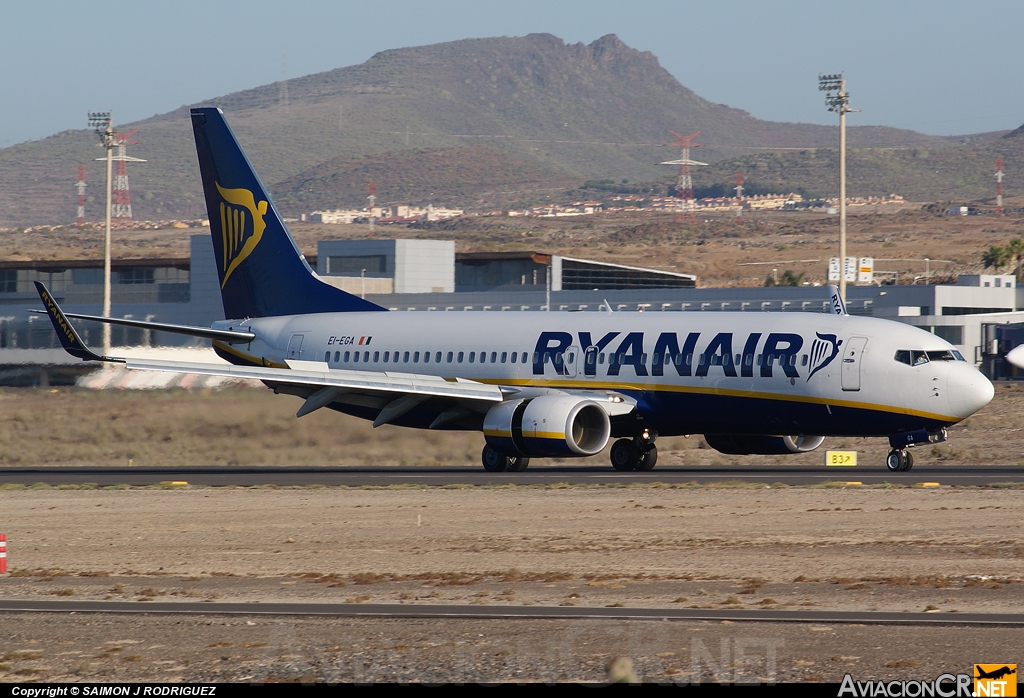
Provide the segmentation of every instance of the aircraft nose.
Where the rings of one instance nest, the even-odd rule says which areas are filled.
[[[957,362],[951,365],[947,380],[947,394],[951,409],[954,415],[962,418],[966,418],[988,404],[994,398],[994,386],[985,376],[972,366],[964,362]]]

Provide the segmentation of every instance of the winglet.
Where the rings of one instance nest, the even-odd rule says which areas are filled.
[[[831,314],[839,315],[843,316],[848,315],[846,305],[840,294],[838,289],[835,285],[829,284],[828,289],[830,300]]]
[[[86,361],[122,361],[118,359],[113,359],[96,354],[86,347],[77,332],[65,316],[50,293],[42,282],[36,281],[34,283],[37,290],[64,350],[71,355]]]

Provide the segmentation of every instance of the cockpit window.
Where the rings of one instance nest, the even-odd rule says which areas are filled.
[[[930,361],[955,361],[956,358],[951,350],[942,350],[940,351],[930,351],[926,352],[927,356]]]
[[[909,350],[897,350],[894,357],[895,361],[903,363],[911,366],[911,359]]]
[[[923,351],[911,350],[911,365],[916,366],[921,365],[928,362],[929,360],[927,353]]]
[[[966,361],[962,354],[958,351],[957,350],[953,350],[953,352],[952,352],[958,361]]]

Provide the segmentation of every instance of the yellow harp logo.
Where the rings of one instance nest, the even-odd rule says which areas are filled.
[[[253,251],[258,244],[266,226],[264,219],[268,209],[268,201],[261,201],[257,204],[251,191],[243,188],[225,189],[218,183],[214,183],[223,200],[220,204],[220,216],[222,239],[223,289],[231,274]]]

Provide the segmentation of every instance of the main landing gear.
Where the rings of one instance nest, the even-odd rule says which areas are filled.
[[[656,433],[645,429],[639,436],[633,439],[622,438],[616,441],[613,445],[610,452],[610,460],[614,469],[618,471],[648,471],[653,469],[657,463],[658,453],[655,443]]]
[[[892,449],[889,453],[886,459],[886,467],[890,472],[909,471],[913,468],[914,460],[912,453],[905,449]]]
[[[526,470],[529,464],[529,458],[522,456],[510,456],[498,452],[489,445],[485,445],[481,454],[481,458],[484,469],[488,472],[522,472]]]

